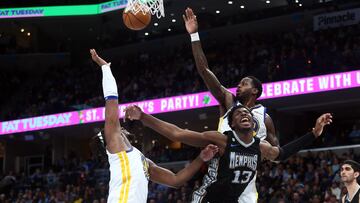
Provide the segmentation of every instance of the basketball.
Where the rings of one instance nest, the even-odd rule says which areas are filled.
[[[132,30],[136,30],[136,31],[144,29],[150,22],[151,20],[151,13],[143,13],[142,11],[138,12],[135,15],[131,10],[127,11],[124,11],[127,9],[124,9],[123,16],[123,20],[126,27]]]

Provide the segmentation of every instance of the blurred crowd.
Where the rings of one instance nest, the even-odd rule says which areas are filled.
[[[360,66],[360,24],[357,25],[314,32],[301,27],[294,31],[276,34],[246,35],[240,35],[235,39],[226,43],[220,43],[213,39],[203,39],[204,49],[207,55],[210,67],[225,87],[234,87],[243,76],[254,75],[264,82],[303,77],[314,75],[353,70]],[[8,111],[4,111],[2,115],[3,120],[47,114],[92,107],[103,106],[103,101],[101,92],[101,71],[87,59],[73,67],[60,67],[50,70],[43,75],[46,79],[36,79],[23,85],[19,84],[22,76],[11,73],[10,82],[6,79],[0,82],[5,89],[11,88],[10,94],[19,91],[24,93],[20,96],[28,99],[26,105],[18,98],[20,95],[12,94],[16,98],[4,97],[0,101],[8,104]],[[207,90],[195,67],[189,44],[175,48],[165,53],[148,53],[144,52],[128,56],[121,56],[109,59],[112,63],[114,76],[117,80],[121,103],[197,92]],[[9,74],[5,71],[0,77],[7,78]]]
[[[350,159],[358,160],[360,157],[352,150],[348,150],[339,154],[332,151],[315,152],[310,152],[298,155],[292,157],[284,163],[277,164],[269,162],[263,162],[257,174],[257,185],[260,203],[336,203],[347,192],[340,180],[339,173],[340,165],[343,160]],[[75,157],[58,161],[55,165],[43,170],[37,169],[30,173],[23,172],[16,174],[10,173],[3,177],[10,177],[14,179],[14,183],[9,187],[1,190],[0,197],[0,202],[32,202],[36,203],[57,202],[93,203],[106,202],[108,189],[109,173],[106,159],[96,159],[82,160]],[[198,174],[190,181],[180,188],[171,188],[153,183],[149,183],[148,203],[183,203],[190,202],[192,192],[200,186],[202,176],[206,171],[205,165]]]

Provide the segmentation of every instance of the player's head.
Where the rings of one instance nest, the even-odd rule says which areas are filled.
[[[360,172],[360,165],[358,162],[351,160],[347,160],[343,162],[341,166],[340,171],[341,180],[345,183],[352,183],[353,181],[357,181],[358,176],[359,178]]]
[[[261,95],[263,90],[262,88],[262,84],[260,80],[253,76],[247,76],[241,80],[237,86],[236,95],[237,100],[241,101],[239,102],[245,102],[243,101],[248,100],[252,97],[255,99],[259,98]]]
[[[234,130],[242,131],[244,132],[253,131],[253,127],[254,125],[253,120],[253,116],[249,108],[246,107],[242,105],[238,105],[231,109],[231,110],[229,113],[228,118],[228,122],[230,127]]]

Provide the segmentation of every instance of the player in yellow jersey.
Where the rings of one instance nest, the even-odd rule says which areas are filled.
[[[110,175],[108,203],[145,203],[147,199],[148,187],[148,179],[158,183],[174,187],[180,186],[190,179],[200,168],[204,162],[210,160],[218,151],[218,147],[214,145],[207,146],[193,162],[176,174],[164,168],[158,166],[153,162],[145,157],[140,151],[131,145],[127,137],[128,132],[121,128],[119,120],[118,98],[117,85],[110,68],[110,64],[98,56],[95,50],[91,49],[90,51],[93,61],[101,67],[103,77],[102,82],[104,97],[106,101],[105,108],[105,121],[104,134],[106,145],[106,149],[110,166]]]

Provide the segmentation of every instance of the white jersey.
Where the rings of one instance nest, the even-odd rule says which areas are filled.
[[[260,104],[258,104],[251,108],[250,109],[253,115],[254,125],[254,130],[256,137],[260,138],[261,140],[265,140],[267,136],[267,129],[265,123],[266,112],[266,108]],[[227,131],[231,131],[232,130],[229,125],[228,122],[228,115],[231,110],[234,107],[231,107],[224,115],[222,118],[221,116],[219,120],[218,131],[222,133],[223,133]],[[234,106],[241,105],[241,104],[242,103],[238,102]]]
[[[147,203],[148,187],[149,174],[148,171],[149,165],[145,157],[139,150],[132,146],[132,149],[128,151],[124,151],[114,154],[107,152],[108,156],[108,160],[110,165],[110,175],[108,203]]]

